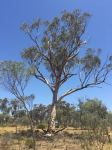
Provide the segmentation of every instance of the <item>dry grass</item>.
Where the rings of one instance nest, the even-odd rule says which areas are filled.
[[[60,134],[54,137],[56,138],[48,138],[50,139],[45,138],[41,138],[37,139],[36,145],[37,149],[38,150],[84,150],[81,147],[80,142],[76,139],[73,138],[72,135],[77,134],[81,134],[82,130],[77,130],[73,128],[67,128],[62,132],[58,133]],[[21,137],[17,139],[13,139],[12,136],[16,131],[16,127],[0,127],[0,150],[30,150],[30,148],[26,147],[27,139],[26,137]],[[104,150],[112,150],[112,144],[110,143],[111,144],[107,144],[104,146]],[[27,128],[25,127],[19,126],[18,129],[19,132],[23,130],[27,130]],[[67,132],[69,136],[66,136]],[[92,148],[91,146],[91,150],[95,150]],[[112,133],[111,136],[112,138]]]
[[[16,133],[16,126],[11,126],[13,127],[6,126],[8,127],[0,127],[0,134],[3,134],[7,132],[12,133]],[[23,130],[27,130],[28,128],[24,126],[18,126],[17,128],[18,132]]]

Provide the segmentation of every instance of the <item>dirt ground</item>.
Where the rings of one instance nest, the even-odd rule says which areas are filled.
[[[37,150],[82,150],[84,149],[81,144],[80,142],[76,137],[75,139],[73,135],[81,134],[82,130],[77,130],[73,128],[67,128],[54,137],[50,138],[43,137],[37,137],[36,144],[36,146]],[[31,142],[31,138],[27,137],[23,137],[19,136],[15,138],[14,136],[16,135],[16,127],[0,127],[0,150],[32,150],[31,145],[30,147]],[[112,150],[112,143],[108,143],[104,145],[104,150]],[[18,132],[25,131],[28,129],[25,127],[18,127]],[[91,146],[91,150],[100,150],[100,148],[92,148]],[[112,134],[111,135],[112,137]]]

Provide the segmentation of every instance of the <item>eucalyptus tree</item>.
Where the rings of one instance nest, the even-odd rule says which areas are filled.
[[[1,116],[1,120],[2,124],[5,123],[3,124],[7,124],[10,118],[10,112],[11,108],[9,104],[9,99],[5,98],[4,99],[0,99],[0,111],[2,112]]]
[[[22,105],[26,111],[27,112],[27,116],[29,120],[30,126],[32,131],[33,145],[34,150],[35,150],[35,144],[34,129],[32,117],[31,117],[28,105],[29,105],[29,100],[33,100],[34,98],[34,96],[33,95],[27,96],[25,96],[25,90],[28,84],[28,82],[30,79],[30,75],[28,69],[27,70],[25,66],[22,62],[8,61],[4,61],[0,63],[0,81],[2,86],[12,94],[16,97],[17,101],[14,103],[13,101],[13,107],[16,111],[17,109],[17,103],[18,101],[18,105]]]
[[[111,66],[108,57],[106,61],[102,60],[99,54],[100,49],[94,50],[90,48],[85,49],[85,44],[87,43],[85,39],[85,33],[88,21],[90,14],[80,12],[78,9],[72,12],[68,12],[64,11],[59,17],[55,17],[50,21],[43,21],[39,19],[30,24],[25,23],[20,27],[32,41],[32,46],[26,49],[22,52],[22,56],[26,61],[29,65],[31,70],[31,74],[37,79],[43,82],[49,88],[52,93],[52,104],[51,111],[49,119],[48,127],[48,131],[51,132],[55,129],[56,109],[56,105],[57,101],[60,101],[67,96],[71,94],[86,88],[90,87],[94,87],[105,82],[108,75],[111,70]],[[69,89],[60,95],[59,94],[60,87],[64,85],[69,79],[71,79],[74,87]],[[111,61],[111,56],[110,59]]]
[[[80,117],[81,120],[80,120],[82,127],[94,129],[98,128],[100,125],[101,123],[102,125],[102,121],[106,119],[108,114],[106,106],[103,104],[102,103],[100,100],[96,99],[87,99],[86,102],[83,102],[79,101],[79,111],[81,116]]]
[[[10,103],[12,110],[12,115],[15,116],[17,111],[19,110],[19,101],[15,99],[13,101],[12,99]]]
[[[9,100],[6,98],[2,99],[0,99],[0,110],[1,110],[3,114],[9,114],[10,110],[9,104]]]
[[[62,125],[65,127],[73,125],[74,117],[75,113],[76,115],[76,110],[74,105],[69,103],[65,101],[59,101],[57,104],[57,109],[56,120],[58,124],[56,125],[61,126],[59,125],[63,126]]]
[[[87,141],[89,141],[92,136],[94,142],[94,140],[101,143],[103,142],[105,143],[107,139],[109,143],[110,141],[111,143],[111,139],[109,131],[109,127],[108,114],[109,114],[107,110],[107,108],[100,100],[96,99],[87,99],[85,102],[79,101],[79,107],[80,119],[81,127],[86,128],[86,130],[88,134],[87,136],[89,140]],[[85,138],[86,140],[86,137]],[[104,140],[101,140],[102,139]]]
[[[32,111],[33,117],[34,121],[35,119],[36,124],[41,124],[46,122],[47,111],[47,107],[45,105],[39,104],[40,105],[35,105]],[[37,116],[38,116],[38,117],[37,118]]]

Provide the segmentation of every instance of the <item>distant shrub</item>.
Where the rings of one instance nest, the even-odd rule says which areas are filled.
[[[44,124],[40,124],[36,127],[39,129],[45,129],[46,127],[46,125]]]

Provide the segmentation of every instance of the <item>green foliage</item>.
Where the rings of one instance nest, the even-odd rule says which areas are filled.
[[[32,149],[33,148],[33,144],[34,144],[32,139],[31,138],[27,138],[25,142],[25,146],[26,145],[28,149]]]
[[[83,42],[82,37],[84,33],[88,18],[90,17],[90,14],[86,13],[81,13],[78,9],[70,13],[65,11],[62,13],[60,17],[54,17],[54,18],[51,22],[49,21],[40,21],[40,19],[30,25],[25,23],[26,24],[23,24],[21,28],[31,39],[34,42],[35,46],[29,48],[24,50],[22,54],[22,56],[30,65],[33,70],[31,68],[31,72],[32,72],[32,70],[34,75],[38,73],[37,68],[39,68],[41,62],[43,64],[50,75],[51,79],[52,77],[52,82],[56,81],[55,76],[59,76],[63,79],[64,74],[68,74],[75,65],[78,64],[78,57],[74,57],[76,56],[78,47],[80,47]],[[41,36],[38,36],[38,31],[40,30],[41,32]],[[64,68],[64,72],[62,71]],[[34,37],[33,35],[34,32]]]
[[[80,115],[81,126],[88,128],[93,128],[91,129],[97,128],[100,124],[102,120],[106,119],[107,115],[107,110],[106,106],[102,104],[102,102],[97,99],[90,99],[89,101],[89,99],[85,102],[83,102],[79,101]]]
[[[39,129],[44,129],[48,126],[45,124],[40,124],[36,127]]]
[[[36,123],[37,124],[39,124],[42,123],[40,124],[44,123],[48,116],[47,111],[47,107],[45,105],[39,104],[40,105],[35,105],[32,111],[32,116]],[[38,116],[38,117],[37,118],[37,116]]]
[[[108,116],[107,108],[106,107],[102,102],[97,99],[87,99],[87,101],[85,102],[79,101],[79,105],[80,119],[81,127],[86,129],[81,135],[81,139],[80,141],[83,149],[86,150],[91,150],[91,148],[92,146],[94,150],[103,150],[105,144],[108,140],[109,142],[111,141],[108,129],[109,125],[107,120]]]
[[[0,110],[5,114],[9,114],[11,108],[9,107],[8,106],[9,102],[7,98],[3,98],[5,99],[0,99]]]
[[[74,116],[73,118],[74,114],[75,116],[76,109],[75,111],[75,106],[70,104],[65,101],[60,101],[62,102],[58,102],[57,105],[57,113],[56,118],[58,126],[64,125],[66,128],[69,124],[69,126],[73,125]]]
[[[18,118],[18,120],[19,124],[25,126],[29,126],[30,125],[28,117],[25,115],[26,116],[22,116]]]
[[[100,49],[96,50],[96,54],[95,55],[95,51],[92,51],[94,50],[90,48],[88,49],[87,50],[86,54],[81,60],[81,64],[82,62],[83,68],[84,70],[89,71],[92,69],[97,68],[99,68],[101,64],[101,60],[98,54],[99,54],[99,50]]]
[[[17,89],[20,92],[22,92],[25,88],[27,84],[30,77],[30,75],[25,67],[25,65],[24,64],[20,62],[10,61],[3,61],[5,62],[1,62],[0,65],[0,77],[2,85],[9,91],[13,94],[17,96],[17,92],[18,94]]]

